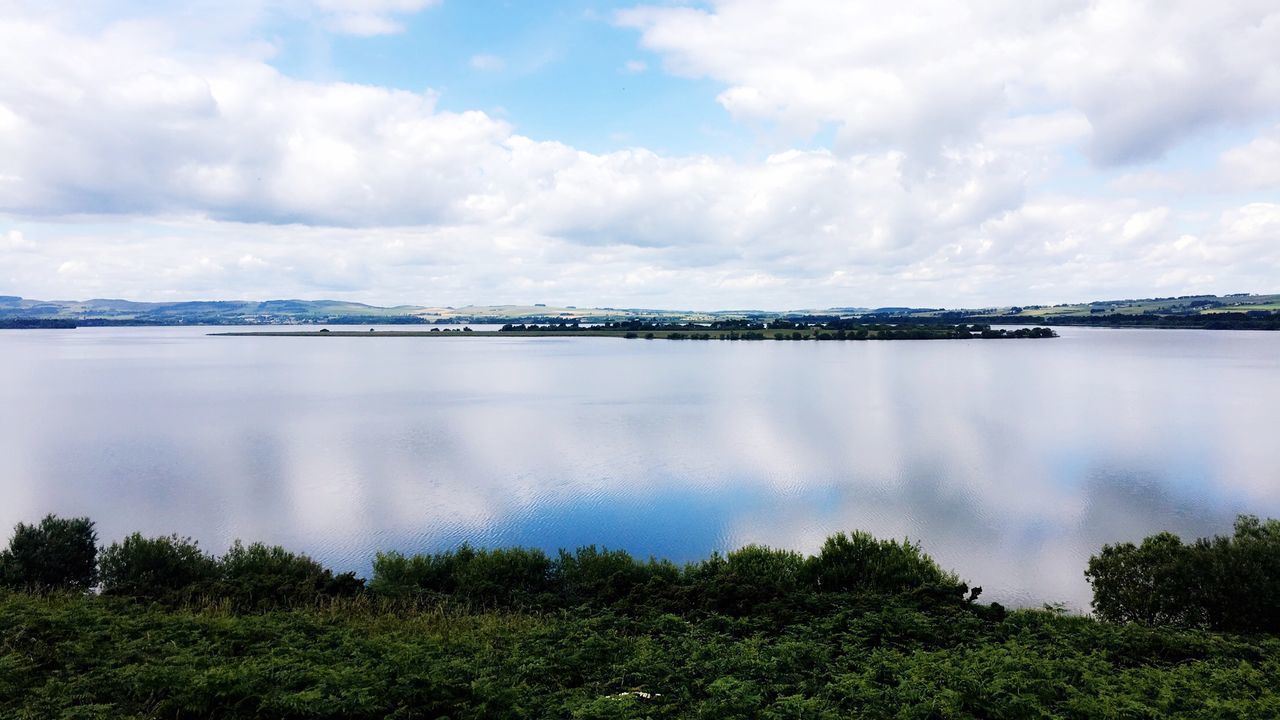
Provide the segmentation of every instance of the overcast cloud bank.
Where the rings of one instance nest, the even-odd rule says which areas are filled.
[[[787,307],[890,304],[976,305],[1200,292],[1275,291],[1280,263],[1280,9],[1270,2],[1091,2],[871,3],[722,0],[706,9],[660,6],[623,9],[610,21],[636,31],[637,46],[656,54],[666,72],[719,84],[718,101],[734,119],[805,148],[752,157],[667,156],[636,147],[595,154],[574,149],[571,138],[529,138],[518,132],[519,118],[439,110],[438,93],[294,78],[273,67],[265,3],[233,3],[227,15],[248,19],[210,41],[187,43],[187,21],[101,4],[102,23],[87,24],[23,3],[0,5],[0,291],[39,297],[121,296],[138,299],[298,296],[428,304],[531,302],[668,307]],[[368,36],[398,32],[406,15],[434,10],[427,0],[291,2],[292,19],[323,31]],[[476,53],[469,61],[486,72],[502,72],[500,57]],[[811,149],[825,132],[830,146]]]

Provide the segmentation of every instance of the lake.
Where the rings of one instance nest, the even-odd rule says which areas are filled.
[[[754,542],[812,552],[832,532],[856,529],[919,541],[943,565],[986,589],[983,598],[1021,606],[1056,602],[1087,609],[1086,560],[1105,542],[1136,539],[1163,529],[1190,536],[1227,532],[1236,513],[1280,516],[1280,333],[1062,328],[1058,339],[858,342],[684,342],[581,338],[270,338],[206,336],[215,329],[186,327],[0,331],[0,528],[50,513],[92,516],[105,543],[131,533],[189,535],[219,553],[235,538],[267,541],[308,553],[336,569],[367,573],[375,550],[434,551],[460,544],[570,547],[593,543],[684,561]]]

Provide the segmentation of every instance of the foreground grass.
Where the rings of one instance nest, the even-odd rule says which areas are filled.
[[[216,606],[173,609],[90,596],[44,596],[0,592],[0,718],[494,718],[1033,718],[1280,718],[1280,640],[1109,624],[1040,611],[1017,611],[1000,618],[964,605],[923,607],[904,599],[847,598],[820,612],[793,617],[653,614],[625,615],[606,610],[529,614],[343,600],[304,609],[238,615]]]

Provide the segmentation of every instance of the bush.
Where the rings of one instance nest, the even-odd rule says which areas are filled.
[[[1140,544],[1126,543],[1104,546],[1100,554],[1090,558],[1085,574],[1094,589],[1093,608],[1099,618],[1115,622],[1131,622],[1149,625],[1173,625],[1239,632],[1280,632],[1280,531],[1280,521],[1241,515],[1235,522],[1233,535],[1202,538],[1190,544],[1167,532],[1145,538]]]
[[[96,573],[97,540],[93,522],[87,518],[58,518],[50,513],[37,525],[18,524],[6,550],[0,552],[0,585],[29,591],[70,590],[85,591],[94,584]]]
[[[552,566],[550,581],[560,605],[566,607],[585,605],[603,607],[641,598],[634,597],[639,593],[647,597],[673,585],[679,577],[679,570],[671,563],[652,560],[645,562],[637,561],[625,551],[601,549],[593,545],[579,548],[573,553],[561,549]]]
[[[805,560],[800,554],[790,551],[773,549],[756,545],[749,545],[729,553],[722,559],[717,555],[705,562],[691,568],[690,575],[700,586],[701,594],[709,601],[711,609],[736,615],[750,614],[762,605],[794,597],[808,590],[801,584]]]
[[[466,560],[456,564],[454,569],[457,591],[463,599],[483,606],[536,604],[551,588],[549,581],[551,566],[549,558],[540,549],[518,548],[475,550],[467,547],[468,553],[458,555]]]
[[[426,593],[449,593],[453,590],[451,564],[453,553],[407,556],[395,551],[377,553],[373,563],[373,575],[368,588],[376,594],[392,597],[401,597]]]
[[[1145,538],[1140,545],[1125,543],[1104,546],[1098,556],[1091,557],[1085,574],[1094,588],[1093,607],[1098,617],[1113,622],[1132,622],[1150,625],[1173,624],[1187,626],[1199,626],[1207,623],[1201,608],[1194,608],[1188,593],[1195,591],[1186,582],[1196,574],[1194,553],[1175,535],[1166,532]]]
[[[484,606],[537,604],[546,601],[541,596],[553,590],[550,582],[551,562],[542,550],[521,548],[478,550],[465,544],[454,551],[428,555],[405,556],[395,552],[377,554],[370,588],[378,593],[397,596],[431,593],[453,595],[460,600]]]
[[[961,583],[955,575],[943,571],[919,546],[908,541],[880,540],[860,530],[849,534],[841,533],[828,537],[818,555],[808,559],[805,565],[805,575],[819,592],[869,592],[889,594],[930,589],[959,590]]]
[[[210,593],[220,574],[218,563],[200,549],[195,541],[175,535],[166,537],[146,538],[135,532],[124,540],[103,549],[100,560],[100,575],[104,594],[156,600],[178,601]]]
[[[253,608],[290,606],[310,603],[322,597],[349,596],[359,593],[363,588],[363,580],[355,578],[354,573],[336,575],[309,557],[290,552],[281,547],[256,543],[246,546],[237,540],[219,562],[220,578],[214,592],[216,596],[228,598],[239,607]]]

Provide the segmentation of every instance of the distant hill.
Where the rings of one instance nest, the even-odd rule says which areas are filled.
[[[900,316],[913,319],[932,318],[945,322],[968,321],[972,322],[1121,327],[1159,327],[1184,328],[1280,330],[1280,294],[1259,295],[1242,293],[1223,296],[1203,295],[1137,299],[1109,300],[1047,306],[1033,305],[973,310],[949,310],[911,311]]]
[[[889,307],[868,308],[846,307],[779,312],[754,310],[688,311],[647,309],[558,307],[541,304],[450,307],[402,306],[387,307],[333,300],[309,300],[142,302],[117,299],[93,299],[81,301],[45,301],[0,294],[0,327],[40,327],[112,325],[269,325],[294,324],[425,324],[533,322],[613,322],[639,319],[660,322],[699,322],[730,318],[756,319],[861,317],[873,322],[971,322],[1001,324],[1132,326],[1280,329],[1280,295],[1235,294],[1224,296],[1207,295],[1099,301],[1048,306],[1034,305],[972,309]]]
[[[317,300],[140,302],[116,299],[93,299],[81,301],[47,301],[0,295],[0,326],[17,327],[38,320],[70,321],[81,326],[110,325],[234,325],[323,324],[430,324],[512,322],[550,322],[576,319],[580,321],[599,322],[637,319],[674,320],[710,320],[720,315],[714,313],[637,309],[549,307],[545,305],[517,305],[450,307],[397,306],[383,307],[345,301]],[[736,316],[751,313],[732,313]]]

